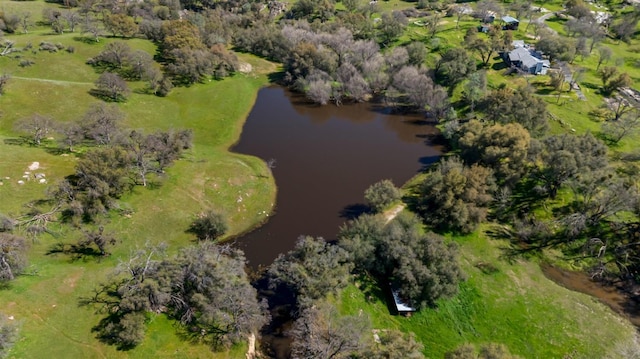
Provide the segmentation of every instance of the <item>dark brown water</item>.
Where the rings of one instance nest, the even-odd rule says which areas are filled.
[[[240,141],[232,151],[257,156],[265,160],[276,159],[273,171],[278,189],[275,215],[263,226],[238,239],[236,244],[244,250],[251,266],[268,265],[280,254],[291,250],[300,235],[320,236],[328,240],[334,239],[340,225],[350,216],[362,208],[364,191],[368,186],[382,179],[391,179],[399,187],[426,166],[439,158],[440,148],[431,144],[437,133],[434,127],[426,124],[422,116],[389,115],[369,104],[315,106],[308,103],[301,97],[277,86],[261,90],[243,129]]]

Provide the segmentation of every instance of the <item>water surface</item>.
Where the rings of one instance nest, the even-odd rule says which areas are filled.
[[[334,239],[340,225],[363,207],[363,192],[372,184],[383,179],[391,179],[398,187],[438,158],[441,148],[432,144],[438,131],[419,115],[389,115],[374,105],[366,104],[317,106],[307,103],[304,98],[279,87],[271,87],[260,90],[257,100],[244,126],[240,141],[232,151],[257,156],[267,161],[274,158],[276,166],[272,169],[278,189],[275,212],[265,225],[239,238],[236,242],[245,252],[251,266],[268,265],[279,255],[293,248],[298,237],[302,235],[320,236],[328,240]]]

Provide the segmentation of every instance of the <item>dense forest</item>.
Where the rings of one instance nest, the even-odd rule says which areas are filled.
[[[386,180],[373,184],[364,194],[369,210],[336,230],[338,240],[334,243],[302,234],[295,248],[279,256],[269,268],[247,269],[243,252],[220,243],[229,230],[230,220],[216,207],[193,215],[186,232],[195,239],[191,246],[168,252],[166,243],[148,243],[118,260],[105,282],[79,299],[80,305],[98,312],[102,318],[93,329],[94,337],[121,350],[131,350],[144,342],[151,313],[165,314],[179,336],[221,352],[277,327],[270,319],[279,296],[291,297],[282,316],[290,319],[291,358],[423,358],[426,344],[407,330],[388,329],[378,333],[367,315],[345,315],[335,303],[342,290],[356,283],[371,282],[380,289],[390,289],[417,310],[433,309],[459,295],[467,277],[460,263],[458,244],[450,238],[480,232],[509,244],[505,255],[512,258],[544,257],[550,250],[560,254],[554,260],[585,270],[593,280],[616,285],[635,299],[640,272],[640,202],[637,179],[640,156],[634,144],[640,127],[640,102],[637,98],[638,73],[623,70],[640,66],[640,58],[618,58],[617,44],[637,47],[640,5],[606,1],[610,15],[601,21],[588,2],[568,0],[555,15],[563,20],[561,32],[536,20],[546,3],[520,0],[501,3],[491,0],[468,3],[420,0],[401,10],[392,10],[383,2],[298,0],[294,2],[158,0],[127,2],[104,0],[61,0],[37,13],[0,10],[0,55],[30,69],[38,52],[74,54],[77,48],[48,42],[18,46],[17,37],[39,27],[53,34],[80,33],[85,43],[110,41],[85,63],[99,75],[88,92],[98,101],[74,121],[59,121],[44,112],[18,118],[11,129],[25,145],[79,155],[71,173],[48,187],[46,195],[28,203],[20,212],[0,213],[0,282],[8,288],[19,275],[29,276],[29,243],[63,230],[75,233],[75,240],[57,243],[48,252],[74,259],[107,261],[116,246],[122,246],[119,233],[105,228],[116,216],[130,216],[135,210],[122,205],[120,199],[141,189],[161,187],[175,162],[184,159],[193,148],[194,130],[188,128],[148,131],[123,126],[125,115],[120,109],[134,94],[166,98],[177,90],[236,76],[244,69],[238,54],[249,53],[282,65],[274,80],[305,95],[310,102],[334,107],[371,100],[394,112],[422,114],[427,122],[439,127],[450,151],[403,189]],[[525,32],[554,70],[546,77],[527,77],[516,67],[495,68],[498,56],[508,55],[518,34],[492,20],[508,13],[527,21]],[[597,122],[599,131],[577,131],[556,113],[561,100],[581,85],[593,91],[588,100],[604,102],[577,120]],[[446,358],[511,358],[510,349],[499,342],[475,346],[467,344],[448,350]],[[17,326],[4,316],[0,320],[0,354],[5,354],[18,339]],[[12,75],[0,70],[0,95],[11,91]],[[146,39],[154,43],[155,53],[135,48],[130,39]],[[458,40],[444,41],[439,36],[445,20]],[[385,217],[385,210],[400,204],[408,209],[393,218]],[[419,21],[420,37],[408,35]],[[459,28],[461,22],[472,20],[478,25]],[[267,344],[263,355],[272,355]]]

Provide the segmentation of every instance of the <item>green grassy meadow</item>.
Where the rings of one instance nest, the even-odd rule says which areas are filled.
[[[634,327],[595,298],[563,288],[544,276],[536,258],[519,258],[506,260],[504,249],[509,247],[509,243],[491,239],[481,230],[469,236],[450,238],[460,245],[463,267],[468,276],[457,297],[440,303],[437,308],[422,311],[409,317],[390,317],[386,303],[378,296],[369,294],[368,283],[359,283],[360,288],[353,286],[344,291],[340,299],[340,306],[345,314],[358,314],[361,310],[370,315],[375,328],[397,328],[407,332],[414,332],[425,344],[425,354],[432,358],[441,358],[446,353],[465,343],[473,343],[477,346],[491,342],[505,344],[512,353],[527,358],[610,358],[625,357],[618,349],[634,341]],[[597,49],[590,56],[576,59],[571,68],[583,67],[588,69],[580,86],[588,101],[580,101],[574,92],[563,92],[558,102],[557,93],[549,87],[550,76],[505,76],[499,65],[503,60],[494,56],[486,69],[488,88],[496,88],[503,84],[512,87],[530,84],[547,103],[552,133],[600,133],[602,123],[588,114],[603,105],[604,100],[599,91],[601,83],[597,73]],[[619,71],[630,74],[636,89],[640,83],[640,69],[637,65],[639,44],[637,39],[628,44],[607,38],[600,43],[613,49],[612,59],[602,66],[617,66]],[[440,49],[461,46],[466,29],[478,25],[478,20],[463,18],[458,29],[455,28],[455,18],[444,18],[435,37]],[[630,151],[637,148],[640,135],[636,134],[625,138],[617,145],[610,148],[612,152]],[[427,30],[412,24],[400,42],[408,42],[425,38]],[[514,38],[532,42],[533,31],[525,32],[526,25],[521,23],[521,28],[513,32]],[[563,21],[553,18],[546,23],[553,29],[564,35]],[[554,11],[561,9],[558,1],[543,6]],[[438,61],[438,55],[431,54],[428,62],[432,65]],[[462,96],[459,87],[454,93],[454,102]],[[419,182],[415,177],[406,187]],[[428,48],[434,40],[425,40]]]
[[[526,358],[622,358],[616,349],[633,342],[635,330],[631,324],[592,297],[563,288],[544,276],[536,260],[517,259],[512,261],[505,260],[503,247],[508,246],[506,242],[490,239],[479,231],[470,236],[453,238],[460,246],[462,266],[468,278],[460,287],[460,292],[454,299],[441,301],[436,308],[423,310],[409,317],[390,316],[387,304],[378,296],[367,291],[367,282],[359,282],[359,287],[351,286],[344,291],[339,300],[339,305],[343,313],[353,315],[363,312],[369,315],[374,328],[394,328],[413,333],[424,343],[426,356],[430,358],[442,358],[444,354],[466,343],[476,344],[499,343],[506,345],[511,353]]]
[[[241,233],[263,222],[272,209],[275,197],[275,184],[262,160],[229,152],[228,148],[238,140],[245,119],[257,95],[258,89],[268,83],[267,74],[278,70],[275,65],[249,55],[240,55],[241,60],[254,66],[251,74],[240,74],[228,79],[176,89],[165,99],[135,91],[144,84],[130,83],[133,92],[128,101],[118,106],[127,114],[123,127],[148,131],[190,128],[194,130],[194,147],[172,166],[153,188],[138,188],[121,199],[120,204],[131,211],[129,216],[111,215],[105,228],[117,234],[119,242],[112,250],[112,255],[99,261],[90,258],[75,260],[64,254],[47,254],[57,242],[73,242],[80,234],[66,226],[52,224],[54,235],[42,235],[31,244],[29,275],[22,276],[0,292],[0,312],[13,317],[20,326],[20,338],[9,355],[15,358],[123,358],[175,357],[204,358],[242,358],[247,347],[239,346],[225,353],[212,353],[206,345],[191,342],[179,337],[174,324],[161,315],[150,315],[145,341],[133,350],[122,352],[97,340],[91,330],[103,316],[93,307],[79,307],[79,298],[88,296],[131,251],[148,243],[167,243],[169,254],[193,242],[194,237],[184,232],[198,213],[209,208],[224,212],[230,222],[229,236]],[[21,137],[13,130],[15,121],[35,113],[45,114],[61,122],[76,120],[97,100],[88,93],[99,74],[85,63],[108,43],[121,39],[102,38],[98,43],[87,41],[77,32],[54,36],[41,27],[27,33],[8,36],[20,49],[30,43],[36,51],[20,51],[17,58],[10,56],[0,57],[0,71],[12,76],[5,95],[0,98],[0,212],[15,216],[25,212],[24,204],[45,197],[46,188],[72,173],[79,153],[60,153],[54,140],[45,141],[41,147],[15,144]],[[1,0],[0,9],[11,10],[23,7],[39,18],[42,8],[56,5],[43,2],[17,2]],[[23,185],[17,183],[32,162],[40,162],[39,172],[46,173],[47,185],[28,181]],[[38,44],[44,41],[75,48],[73,54],[63,50],[56,53],[37,51]],[[155,46],[148,41],[137,39],[124,40],[133,48],[155,53]],[[28,67],[19,67],[20,59],[30,59],[34,64]]]

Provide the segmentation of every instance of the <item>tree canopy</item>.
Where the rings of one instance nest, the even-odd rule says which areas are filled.
[[[348,254],[340,247],[327,243],[321,238],[300,237],[294,249],[284,255],[280,255],[269,268],[269,272],[272,287],[283,283],[296,293],[299,307],[307,307],[315,300],[323,298],[330,293],[335,293],[349,283],[352,265],[348,260]]]
[[[152,311],[165,313],[179,323],[187,334],[208,343],[215,349],[226,348],[243,340],[247,336],[258,331],[268,320],[265,305],[257,300],[257,291],[251,285],[244,268],[246,259],[241,251],[206,242],[198,246],[187,247],[174,257],[161,259],[162,248],[152,247],[138,250],[132,253],[129,260],[121,263],[111,282],[98,290],[95,297],[85,299],[86,304],[102,304],[99,309],[109,314],[94,328],[100,339],[124,349],[129,349],[139,344],[144,337],[146,313]]]
[[[477,121],[473,120],[463,125],[460,131],[460,136],[457,142],[461,151],[461,156],[467,164],[477,163],[492,169],[496,178],[500,182],[513,186],[527,170],[530,139],[529,132],[518,123],[498,124],[487,126]]]
[[[416,208],[426,223],[438,229],[446,229],[459,231],[463,233],[468,233],[472,231],[482,222],[486,219],[488,212],[488,207],[493,198],[493,193],[495,189],[495,181],[491,170],[477,164],[469,166],[464,165],[458,157],[452,157],[442,160],[429,171],[421,185],[419,202]]]
[[[365,215],[342,226],[340,234],[340,245],[350,253],[358,270],[372,272],[391,285],[399,294],[416,308],[422,308],[435,305],[438,299],[447,298],[457,293],[459,281],[464,277],[457,263],[456,248],[453,243],[445,244],[441,237],[431,232],[421,233],[419,220],[416,216],[403,213],[386,225],[383,218]]]

